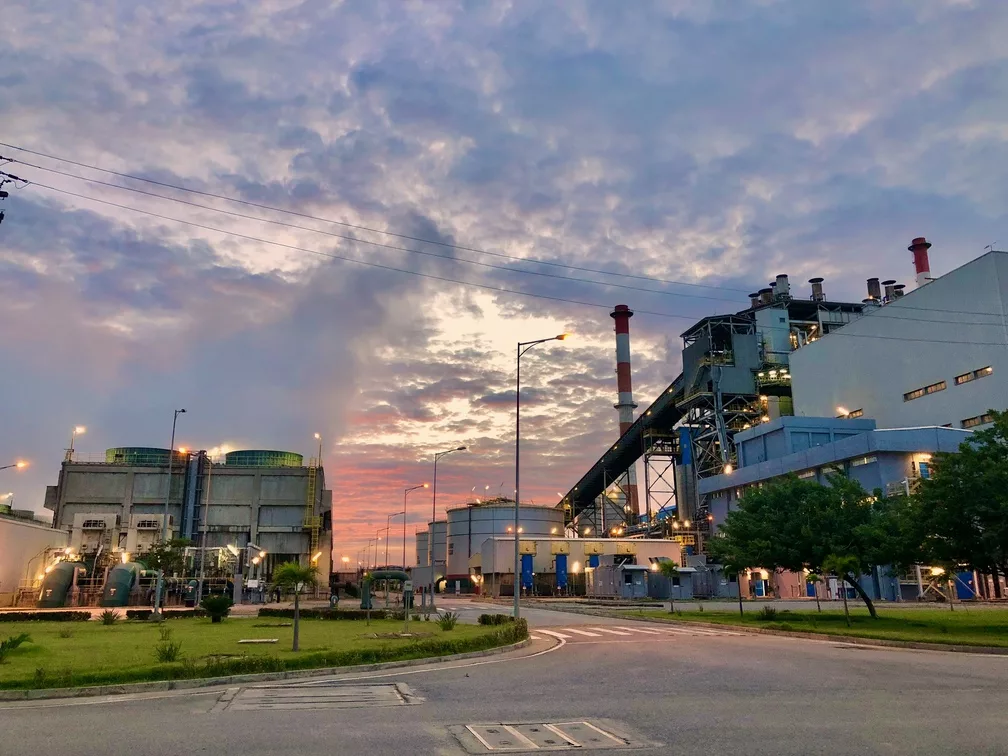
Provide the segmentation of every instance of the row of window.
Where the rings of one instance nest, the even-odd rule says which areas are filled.
[[[947,382],[943,380],[938,382],[925,386],[903,394],[904,401],[910,401],[924,396],[930,394],[945,390],[947,387]],[[993,370],[992,366],[988,366],[956,376],[954,380],[955,385],[961,385],[980,378],[986,377],[992,374]]]
[[[994,422],[994,416],[988,412],[984,414],[965,419],[961,423],[961,427],[965,429],[971,428]]]

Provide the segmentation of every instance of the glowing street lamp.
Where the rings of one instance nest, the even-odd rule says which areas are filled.
[[[515,619],[519,619],[520,587],[520,548],[519,543],[520,479],[520,365],[521,357],[528,351],[537,345],[551,341],[564,341],[569,334],[563,333],[553,337],[527,342],[518,342],[516,354],[516,428],[515,451],[515,494],[514,517],[514,561],[513,614]]]
[[[27,461],[19,460],[14,463],[8,464],[9,465],[0,466],[0,470],[15,468],[19,470],[25,469],[28,465]]]

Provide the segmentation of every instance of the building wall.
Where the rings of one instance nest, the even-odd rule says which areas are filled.
[[[214,465],[208,479],[203,475],[203,495],[195,508],[195,525],[191,536],[198,546],[201,536],[201,520],[205,506],[207,527],[206,546],[256,544],[277,558],[310,557],[310,534],[304,527],[308,481],[308,467],[247,467],[232,465]],[[136,530],[135,525],[139,515],[162,518],[167,488],[167,467],[132,467],[121,464],[65,463],[61,475],[61,485],[54,502],[55,511],[54,528],[71,534],[75,546],[86,545],[100,537],[108,549],[139,550],[151,542],[151,533]],[[168,506],[170,538],[178,535],[182,516],[185,471],[177,468],[172,475],[172,491]],[[97,517],[118,519],[118,524],[101,535],[81,530],[81,522]],[[324,502],[332,502],[324,488],[324,470],[318,469],[317,476],[315,514],[323,515]],[[329,564],[328,534],[320,533],[320,569]]]
[[[68,544],[68,533],[29,522],[0,516],[0,606],[12,606],[17,589],[26,578],[26,570],[30,569],[36,574],[41,571],[45,548],[62,549]],[[27,573],[29,582],[34,575]]]
[[[965,419],[983,415],[987,410],[1008,408],[1008,334],[1005,301],[1008,296],[1008,252],[991,252],[872,312],[792,354],[791,369],[796,415],[835,416],[839,406],[849,411],[862,410],[865,418],[874,418],[880,428],[950,425],[959,429]],[[945,380],[947,388],[905,402],[904,394]],[[959,385],[954,384],[955,376],[990,366],[993,374]]]

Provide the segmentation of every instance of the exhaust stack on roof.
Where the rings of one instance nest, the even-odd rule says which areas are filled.
[[[891,301],[895,298],[895,294],[894,287],[896,283],[896,279],[890,279],[882,282],[885,292],[885,298],[886,302]]]
[[[788,276],[785,274],[777,274],[775,281],[775,286],[777,297],[790,297],[790,293]]]
[[[809,279],[808,283],[812,285],[812,293],[811,300],[818,302],[825,301],[825,296],[822,284],[824,280],[821,276]]]
[[[933,245],[927,241],[925,237],[918,237],[913,239],[911,244],[907,249],[913,253],[913,258],[916,275],[916,284],[918,288],[931,281],[928,250]]]
[[[867,279],[867,290],[869,298],[877,301],[881,301],[881,293],[880,282],[877,277]]]
[[[751,301],[751,307],[755,308],[761,304],[759,292],[755,292],[748,295]]]

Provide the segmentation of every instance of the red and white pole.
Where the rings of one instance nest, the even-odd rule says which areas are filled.
[[[919,288],[932,280],[930,273],[929,258],[928,250],[933,245],[927,241],[925,237],[914,238],[908,250],[912,252],[916,274],[916,286]]]
[[[626,304],[616,305],[611,315],[615,322],[616,344],[618,401],[614,406],[618,411],[620,433],[621,437],[630,427],[634,420],[634,411],[638,405],[633,402],[631,372],[629,321],[634,313]],[[640,514],[635,467],[631,466],[627,473],[626,484],[630,512],[634,515]]]

